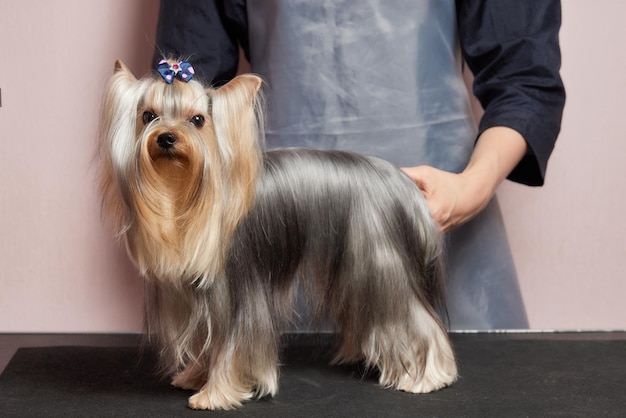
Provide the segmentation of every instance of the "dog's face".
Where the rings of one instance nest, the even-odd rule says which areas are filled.
[[[219,241],[227,237],[252,200],[251,196],[259,160],[259,145],[255,99],[262,80],[254,76],[240,76],[219,89],[207,88],[195,80],[186,82],[176,79],[168,83],[156,76],[138,80],[119,60],[106,90],[102,117],[100,150],[103,162],[102,189],[106,214],[112,218],[132,257],[145,275],[156,277],[182,277],[192,280],[206,275],[207,257],[219,260]]]
[[[199,83],[191,81],[187,83],[176,81],[170,85],[153,79],[147,86],[137,106],[135,125],[136,131],[136,143],[142,174],[151,176],[150,181],[164,193],[176,194],[176,203],[187,208],[193,203],[190,199],[198,195],[197,190],[208,173],[207,164],[213,155],[219,152],[215,131],[210,114],[209,93]]]

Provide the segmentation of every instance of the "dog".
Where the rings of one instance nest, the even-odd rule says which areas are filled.
[[[158,347],[162,371],[172,377],[172,386],[197,392],[188,399],[190,409],[235,409],[247,400],[275,395],[278,389],[280,332],[293,318],[297,291],[303,294],[313,315],[327,315],[338,335],[335,363],[362,362],[368,369],[377,368],[380,386],[413,393],[428,393],[453,384],[458,377],[455,356],[445,328],[437,313],[444,305],[444,258],[441,232],[429,214],[423,195],[411,180],[389,162],[349,152],[306,149],[282,149],[263,152],[263,118],[259,92],[263,81],[253,74],[240,75],[219,88],[207,87],[195,79],[190,63],[163,59],[155,73],[138,80],[119,59],[105,91],[99,142],[103,212],[146,281],[145,304],[146,333]]]

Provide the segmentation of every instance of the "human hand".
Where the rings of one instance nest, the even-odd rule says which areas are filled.
[[[467,167],[459,174],[444,171],[428,166],[420,166],[401,169],[417,184],[425,196],[432,216],[440,225],[443,231],[447,231],[466,222],[478,214],[488,203],[494,194],[498,186],[525,155],[527,148],[524,138],[515,130],[505,127],[492,127],[484,131],[479,137]]]
[[[443,231],[448,231],[466,222],[478,214],[488,203],[493,193],[490,187],[482,187],[480,178],[463,173],[457,174],[441,170],[428,166],[401,168],[416,184],[424,194],[432,217],[440,226]]]

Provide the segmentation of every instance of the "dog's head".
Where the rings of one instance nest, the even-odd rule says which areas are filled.
[[[193,70],[187,62],[162,61],[157,74],[141,79],[135,78],[122,62],[116,61],[114,73],[107,86],[103,105],[100,135],[100,152],[102,163],[102,190],[105,215],[112,219],[117,232],[124,240],[133,259],[144,274],[161,279],[192,280],[215,275],[220,268],[221,252],[240,218],[246,213],[253,199],[255,180],[260,161],[257,95],[262,81],[255,75],[241,75],[219,89],[204,86],[193,78]]]

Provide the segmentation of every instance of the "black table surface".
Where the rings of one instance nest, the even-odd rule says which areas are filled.
[[[451,337],[457,353],[461,378],[453,386],[431,394],[415,395],[383,389],[376,384],[376,377],[366,373],[360,365],[336,367],[328,365],[331,336],[326,334],[291,334],[285,337],[279,392],[276,398],[247,402],[241,410],[225,412],[205,412],[211,416],[318,416],[323,417],[358,416],[461,416],[465,417],[506,416],[626,416],[626,336],[625,332],[567,332],[558,333],[453,333]],[[186,408],[186,399],[192,393],[175,389],[154,375],[154,356],[149,349],[140,349],[141,336],[134,334],[0,334],[0,401],[0,416],[184,416],[199,413]]]

